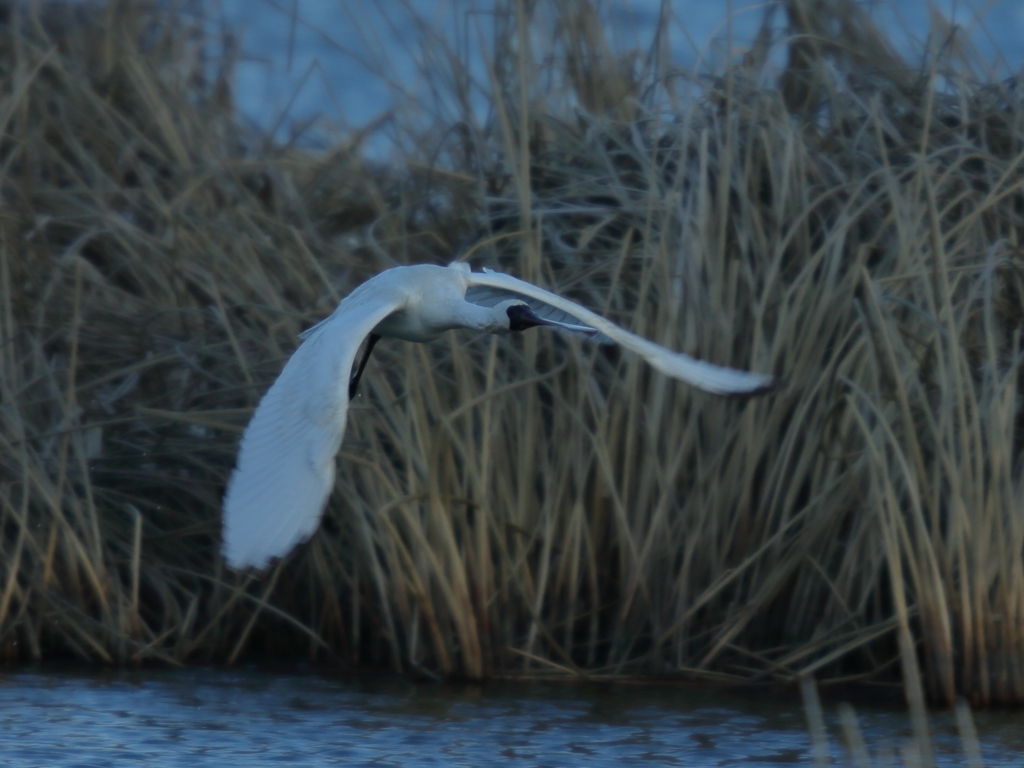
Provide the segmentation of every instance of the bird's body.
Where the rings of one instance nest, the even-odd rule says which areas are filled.
[[[341,316],[349,315],[353,304],[357,303],[361,306],[368,304],[391,306],[392,310],[373,330],[377,335],[420,343],[432,341],[446,331],[465,326],[466,312],[472,312],[472,306],[464,302],[465,286],[462,281],[450,279],[451,269],[425,264],[394,268],[378,274],[358,287],[343,301],[332,315],[303,334],[304,338]]]
[[[393,268],[377,275],[353,290],[330,316],[302,334],[303,341],[258,406],[242,438],[237,464],[225,493],[223,550],[229,566],[264,568],[272,558],[281,557],[314,533],[333,486],[335,457],[345,430],[348,406],[374,344],[381,336],[426,343],[447,331],[460,328],[500,334],[545,325],[601,343],[617,343],[637,353],[660,371],[717,394],[757,394],[774,386],[771,377],[716,366],[664,348],[628,332],[568,300],[510,276],[490,271],[474,274],[464,262],[448,266],[420,265]],[[356,366],[356,355],[364,340],[368,342],[362,358]]]

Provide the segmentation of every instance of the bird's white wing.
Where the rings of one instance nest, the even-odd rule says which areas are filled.
[[[247,567],[264,568],[272,558],[285,556],[295,545],[309,538],[317,528],[334,483],[335,459],[346,427],[349,380],[357,350],[376,325],[401,306],[401,296],[370,280],[343,300],[333,315],[312,328],[261,401],[243,435],[237,461],[224,497],[223,551],[229,566],[238,569]]]
[[[686,382],[702,390],[717,394],[755,394],[767,391],[776,385],[770,376],[718,366],[668,349],[629,332],[591,311],[567,299],[506,274],[486,270],[482,273],[473,272],[465,275],[468,285],[467,300],[472,292],[489,289],[488,299],[497,305],[503,299],[524,297],[534,311],[541,315],[537,304],[546,305],[553,311],[562,313],[576,323],[593,328],[602,336],[640,355],[652,366],[668,375]],[[505,291],[503,298],[495,298],[495,291]]]

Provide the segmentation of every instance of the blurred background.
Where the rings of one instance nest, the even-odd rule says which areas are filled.
[[[184,672],[93,681],[86,675],[17,673],[0,677],[0,731],[24,764],[61,764],[63,745],[101,744],[94,763],[151,764],[165,755],[231,753],[242,764],[412,764],[433,746],[443,764],[483,764],[501,745],[502,765],[533,765],[553,753],[599,764],[771,765],[827,761],[824,728],[841,728],[853,765],[869,765],[865,741],[915,764],[1019,765],[1021,717],[980,717],[977,738],[967,706],[1024,703],[1024,314],[1024,129],[1022,3],[786,1],[776,5],[709,2],[301,2],[262,0],[0,2],[0,659],[13,664],[72,660],[85,669],[188,666]],[[402,263],[448,263],[455,255],[539,282],[648,337],[714,362],[785,376],[790,385],[767,399],[725,401],[674,385],[633,357],[540,334],[498,341],[451,334],[434,345],[380,344],[353,405],[332,501],[318,534],[263,577],[227,570],[220,552],[222,494],[251,412],[307,329],[371,274]],[[822,713],[809,680],[840,686],[856,681],[893,695],[884,707]],[[335,671],[402,673],[384,685],[317,677]],[[601,684],[495,690],[496,678]],[[715,698],[720,684],[754,687],[750,700]],[[260,672],[284,660],[306,664],[303,676]],[[412,681],[474,681],[465,687],[417,686]],[[926,696],[949,715],[928,720]]]
[[[392,0],[370,3],[348,0],[213,0],[208,20],[214,31],[229,32],[234,49],[226,52],[236,57],[234,95],[239,112],[253,125],[272,131],[278,139],[303,141],[308,145],[325,144],[337,129],[356,130],[387,119],[392,109],[416,106],[431,113],[439,107],[431,69],[434,62],[423,59],[424,37],[440,35],[471,67],[482,88],[487,76],[480,55],[480,42],[493,39],[493,4],[482,0]],[[611,0],[599,4],[611,39],[622,51],[648,51],[660,25],[668,38],[673,62],[681,68],[715,69],[728,59],[730,44],[734,52],[750,46],[767,16],[778,32],[786,21],[781,6],[770,2],[702,0]],[[928,39],[932,23],[957,27],[956,45],[974,45],[978,60],[991,63],[991,74],[1000,79],[1019,71],[1024,58],[1024,4],[1015,0],[871,0],[860,3],[903,55],[916,65],[922,50],[953,43],[949,40]],[[781,70],[787,56],[782,37],[770,60]],[[370,147],[379,155],[387,151],[387,142],[376,136]]]

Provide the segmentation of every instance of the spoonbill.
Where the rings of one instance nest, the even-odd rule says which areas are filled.
[[[302,342],[257,407],[243,435],[236,464],[224,496],[223,552],[229,567],[264,569],[272,559],[282,557],[315,533],[335,480],[335,460],[345,429],[348,408],[375,344],[384,336],[424,343],[447,331],[459,328],[501,334],[544,325],[600,343],[619,345],[639,355],[658,370],[710,393],[755,395],[772,389],[775,381],[769,376],[717,366],[670,350],[631,333],[576,303],[509,275],[488,270],[474,273],[464,261],[444,267],[435,265],[402,266],[386,270],[363,283],[342,300],[333,314],[301,334]],[[357,352],[365,340],[364,352],[356,365]]]

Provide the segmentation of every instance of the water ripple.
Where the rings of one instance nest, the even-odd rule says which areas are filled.
[[[89,677],[75,672],[14,673],[0,676],[0,765],[108,767],[133,766],[399,766],[656,766],[756,766],[808,765],[810,752],[803,715],[797,702],[731,694],[694,687],[533,685],[425,686],[394,679],[343,680],[311,674],[273,674],[265,672],[191,669]],[[1011,713],[989,713],[978,716],[987,766],[1019,765],[1023,716]],[[899,748],[910,734],[904,714],[890,710],[859,707],[857,712],[871,748]],[[935,746],[943,764],[953,766],[963,762],[951,716],[937,717]]]

